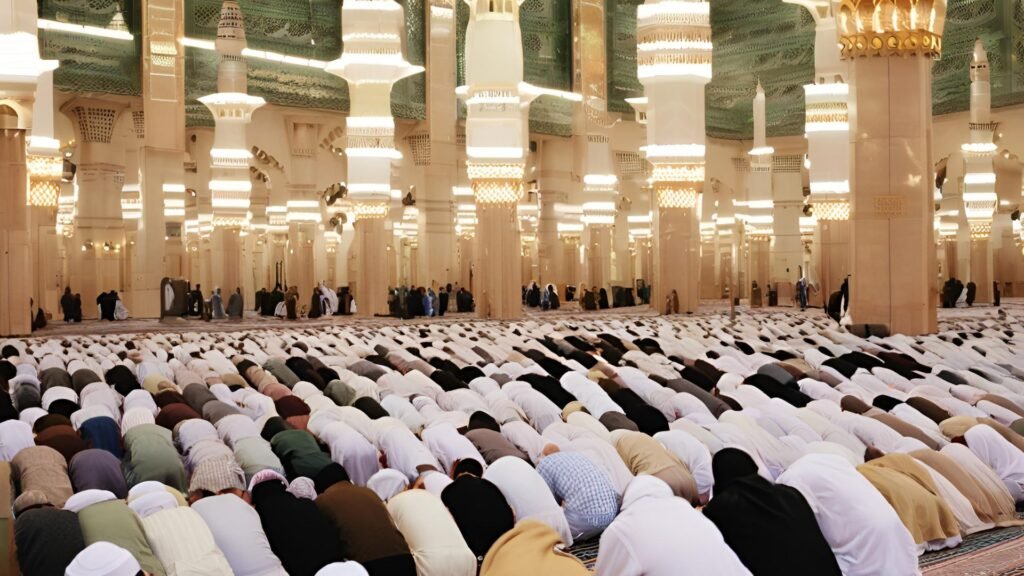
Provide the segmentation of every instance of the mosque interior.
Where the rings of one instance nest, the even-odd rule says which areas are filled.
[[[1016,574],[1024,555],[1024,227],[1024,0],[0,0],[0,383],[0,521],[2,574],[68,574],[551,575],[696,574]],[[553,463],[577,455],[577,485],[608,493],[605,523],[581,518]],[[660,547],[638,535],[657,527],[701,536]],[[738,504],[743,489],[786,513],[762,517]],[[736,525],[749,520],[763,534],[802,534],[754,543]],[[243,542],[214,509],[254,529]],[[786,571],[764,554],[793,546]],[[343,501],[367,511],[359,520],[345,514]],[[516,527],[494,528],[507,507]]]

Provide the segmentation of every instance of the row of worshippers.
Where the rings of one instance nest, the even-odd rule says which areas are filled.
[[[355,399],[353,412],[327,405],[314,393],[324,376],[302,364],[300,356],[292,356],[283,366],[267,361],[267,371],[299,390],[313,406],[324,406],[322,419],[345,418],[352,429],[360,429],[367,443],[372,438],[391,466],[404,472],[408,482],[422,479],[426,486],[447,477],[431,470],[424,474],[421,466],[437,469],[427,456],[435,453],[422,447],[439,446],[434,459],[444,463],[446,454],[451,465],[443,465],[446,472],[454,472],[455,459],[449,454],[465,454],[466,446],[458,442],[459,434],[450,428],[468,428],[471,418],[485,422],[484,413],[470,415],[470,408],[482,405],[492,412],[502,413],[504,396],[510,399],[528,424],[521,427],[510,426],[523,419],[513,417],[498,428],[509,442],[520,441],[516,447],[538,466],[538,474],[559,451],[545,445],[539,447],[535,434],[542,433],[540,444],[563,428],[571,436],[593,433],[601,446],[613,446],[620,458],[619,467],[628,464],[627,474],[650,474],[660,479],[672,494],[685,496],[690,502],[697,502],[709,492],[706,473],[702,489],[699,482],[701,466],[684,451],[675,457],[683,464],[664,465],[666,449],[668,440],[658,434],[682,432],[682,437],[697,439],[708,453],[721,453],[725,443],[735,443],[745,448],[748,456],[765,475],[781,482],[797,462],[811,458],[791,449],[793,443],[816,457],[818,450],[842,455],[825,459],[830,466],[849,466],[855,477],[868,478],[875,491],[875,502],[889,502],[889,516],[883,515],[884,507],[868,508],[869,513],[865,518],[902,535],[896,528],[905,529],[909,537],[893,538],[882,530],[883,537],[894,542],[893,554],[906,561],[901,566],[916,566],[915,555],[926,547],[941,547],[956,543],[961,531],[967,533],[998,524],[993,520],[1012,518],[1013,486],[1020,493],[1020,449],[1012,443],[1017,432],[985,417],[982,409],[1016,423],[1013,412],[1015,392],[1007,387],[1021,384],[1014,378],[998,378],[987,370],[995,371],[1002,365],[1014,368],[1011,356],[999,356],[1012,342],[1012,334],[989,336],[975,338],[975,347],[956,350],[968,335],[951,336],[949,342],[942,340],[909,344],[896,339],[885,343],[873,342],[874,353],[856,352],[846,347],[856,344],[855,337],[823,330],[816,335],[805,327],[789,335],[783,329],[780,334],[767,329],[749,334],[726,334],[721,327],[712,329],[721,343],[716,350],[704,350],[702,359],[687,365],[684,356],[697,357],[694,350],[687,352],[684,348],[693,344],[680,340],[674,342],[664,337],[648,338],[637,325],[638,331],[628,327],[592,340],[575,335],[550,334],[541,341],[520,337],[519,326],[504,334],[519,345],[511,347],[518,356],[508,354],[495,365],[494,357],[503,354],[501,348],[483,343],[484,333],[472,333],[464,327],[454,327],[440,347],[425,346],[417,351],[431,359],[431,364],[399,347],[410,344],[408,336],[425,339],[439,329],[420,328],[418,335],[391,331],[396,340],[391,350],[379,343],[377,350],[368,349],[366,340],[353,342],[347,333],[345,341],[358,355],[344,360],[348,372],[365,375],[366,381],[348,380],[357,387],[366,387],[372,379],[377,393]],[[939,458],[935,469],[949,468],[941,475],[925,472],[893,453],[854,468],[865,456],[880,456],[880,447],[899,453],[901,444],[923,462],[918,454],[939,454],[928,443],[947,444],[941,449],[978,480],[989,469],[989,485],[971,494],[969,481],[962,486],[950,479],[960,470]],[[983,389],[961,384],[951,384],[943,389],[940,384],[975,373],[965,369],[934,367],[936,381],[929,385],[933,390],[910,387],[907,391],[919,393],[901,401],[896,397],[915,380],[926,380],[934,374],[919,361],[932,360],[931,356],[959,366],[972,366],[982,373],[985,384],[974,382],[1005,394],[984,393]],[[573,531],[589,535],[588,528],[600,532],[602,523],[617,517],[605,508],[603,521],[587,507],[578,508],[568,503],[572,500],[564,494],[555,497],[563,500],[564,514]],[[776,346],[790,337],[809,345],[800,350],[802,358],[794,356],[778,362],[781,350],[774,350],[775,357],[753,348],[773,341]],[[825,517],[818,516],[818,521],[841,565],[845,563],[841,552],[850,536],[828,528]],[[613,566],[615,534],[629,534],[633,531],[617,531],[613,527],[605,532],[609,541],[599,556],[599,574],[604,566]],[[312,345],[324,354],[340,352],[318,339],[307,339],[291,348],[292,352],[314,358],[306,353]],[[613,483],[616,472],[614,452],[610,460],[596,447],[591,460],[604,466],[603,472]],[[896,419],[882,418],[890,414],[866,414],[879,408],[867,405],[862,398],[876,388],[888,394],[875,394],[872,399],[876,405],[886,406]],[[624,490],[631,484],[627,477],[625,483],[619,481],[616,489],[623,496],[620,517],[627,518],[628,503],[634,502]],[[337,405],[349,393],[339,379],[334,390],[323,389]],[[211,348],[197,364],[227,362],[223,354]],[[927,414],[942,435],[933,437],[924,432],[930,428],[911,414]],[[586,372],[587,364],[605,376],[610,369],[625,386],[616,387],[594,371]],[[541,475],[553,496],[559,493],[556,474]],[[645,483],[643,501],[659,494],[661,484]],[[674,354],[661,349],[673,345],[680,346],[680,370],[671,364]],[[494,369],[486,380],[476,364],[515,374],[518,381],[509,381],[509,375]],[[670,376],[677,371],[673,385],[662,386],[648,376]],[[828,496],[812,491],[808,498],[822,507]],[[971,357],[975,348],[983,349],[995,362]],[[813,400],[805,392],[827,396],[829,388],[841,397]],[[573,480],[566,483],[570,487],[599,485],[592,481]],[[383,432],[366,427],[365,419],[377,419]],[[950,409],[960,413],[978,410],[982,415],[951,417]],[[994,476],[1001,482],[1008,498],[998,498],[1002,493],[991,481]],[[967,451],[953,449],[960,444],[949,444],[948,439],[956,439],[967,444]],[[889,468],[914,478],[918,488],[901,476],[888,472]],[[929,498],[926,479],[930,475],[936,487]],[[665,388],[688,390],[667,397]],[[977,503],[987,497],[990,509],[986,511]],[[603,361],[617,356],[617,369]],[[289,431],[286,424],[281,424],[285,429],[278,430],[270,439]],[[308,447],[294,452],[311,454],[317,451]],[[953,391],[974,403],[943,393]],[[302,422],[303,414],[292,414],[287,417]],[[706,387],[719,393],[718,399],[707,393]],[[626,573],[614,568],[603,568],[610,573]],[[921,396],[925,392],[935,397],[933,402]],[[197,351],[180,355],[187,361]],[[311,418],[307,421],[310,431],[316,432]],[[834,501],[850,501],[846,493]],[[1004,442],[997,441],[988,430],[994,431]],[[632,342],[618,337],[638,336]],[[417,439],[412,430],[419,430],[422,441]],[[957,492],[973,497],[954,498]],[[416,415],[427,423],[417,425]],[[285,343],[276,343],[271,347],[279,349]],[[585,495],[602,491],[587,489]],[[595,499],[581,501],[593,506]],[[246,374],[258,367],[252,366],[245,369]],[[938,476],[945,476],[947,483],[940,482]],[[664,556],[653,556],[654,560],[665,560]],[[1006,414],[996,410],[1005,405]],[[1005,507],[1006,500],[1010,501],[1009,512]],[[620,548],[630,549],[628,541]],[[966,396],[973,389],[976,397]],[[475,529],[474,535],[487,532]],[[858,562],[870,564],[863,557]],[[654,434],[655,445],[648,434]],[[477,449],[483,456],[487,450]],[[639,366],[641,370],[623,364]],[[671,420],[671,430],[665,425]]]

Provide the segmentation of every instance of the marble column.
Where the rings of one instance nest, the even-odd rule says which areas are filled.
[[[216,123],[211,159],[211,179],[209,183],[213,213],[213,231],[211,236],[212,288],[220,288],[225,301],[235,290],[251,284],[252,264],[250,252],[244,249],[249,222],[252,187],[249,165],[252,157],[247,141],[246,131],[254,112],[266,103],[263,98],[247,95],[247,66],[241,54],[247,46],[242,10],[236,0],[223,0],[215,47],[220,57],[218,68],[217,93],[199,99],[211,112]],[[313,286],[304,287],[308,296]],[[249,282],[242,281],[244,276],[250,276]],[[252,294],[242,292],[251,298]]]
[[[456,38],[454,0],[432,0],[428,15],[427,74],[427,117],[430,141],[430,162],[426,169],[426,186],[417,191],[416,203],[419,210],[417,243],[421,269],[426,273],[426,284],[443,286],[456,281],[458,277],[455,261],[457,239],[455,229],[452,188],[458,183],[456,128],[458,122],[456,88]]]
[[[290,162],[285,189],[286,204],[287,246],[285,265],[287,285],[297,287],[301,303],[310,298],[313,290],[321,279],[316,277],[316,261],[325,258],[324,254],[315,252],[314,246],[322,232],[320,228],[323,217],[321,194],[316,185],[317,170],[316,157],[317,138],[320,124],[316,118],[308,115],[285,116]]]
[[[645,99],[637,103],[647,115],[647,142],[644,153],[653,166],[652,183],[655,207],[655,274],[651,304],[655,310],[664,311],[666,299],[679,300],[679,312],[696,312],[699,306],[700,260],[699,197],[704,185],[705,131],[705,86],[712,77],[711,49],[710,2],[699,0],[648,0],[638,7],[638,76],[644,87]],[[682,38],[683,42],[666,42],[664,38]]]
[[[59,242],[56,232],[56,219],[63,168],[63,157],[58,140],[54,138],[54,104],[53,71],[48,71],[40,75],[33,108],[31,135],[28,142],[27,159],[29,182],[27,201],[29,208],[30,229],[32,297],[37,306],[52,314],[54,319],[60,318],[59,301],[63,291]]]
[[[931,157],[931,68],[934,57],[940,55],[945,0],[936,0],[922,14],[916,4],[893,8],[892,17],[873,22],[872,11],[858,8],[868,0],[846,0],[838,7],[839,38],[842,57],[851,61],[853,106],[851,128],[853,152],[851,221],[852,269],[849,312],[856,324],[886,324],[892,332],[913,335],[936,331],[937,283],[935,276],[933,172]]]
[[[569,141],[561,139],[552,139],[541,142],[538,181],[539,186],[540,204],[537,232],[539,267],[539,281],[543,286],[554,284],[563,300],[568,279],[564,250],[559,239],[557,205],[568,203],[569,193],[573,187],[572,165],[564,160],[572,153],[572,146]]]
[[[848,112],[849,86],[846,82],[849,76],[849,63],[842,60],[836,48],[836,21],[831,0],[783,0],[789,3],[805,6],[815,21],[815,82],[805,86],[806,117],[805,130],[808,146],[810,190],[813,215],[819,223],[818,240],[814,245],[814,255],[818,272],[819,289],[826,302],[830,293],[838,290],[842,282],[851,272],[849,207],[850,185],[850,133]]]
[[[390,107],[392,86],[398,80],[422,72],[424,67],[411,65],[402,54],[402,41],[404,34],[404,9],[393,1],[356,0],[342,4],[342,30],[345,38],[343,56],[327,65],[328,72],[347,79],[351,103],[350,115],[346,119],[346,154],[348,162],[348,195],[355,203],[355,248],[359,262],[354,292],[359,316],[388,315],[387,292],[389,284],[388,270],[379,264],[387,261],[386,247],[391,244],[394,235],[386,227],[391,191],[391,162],[402,157],[394,145],[395,129]]]
[[[120,249],[124,242],[124,231],[120,202],[123,180],[124,147],[113,139],[115,125],[127,105],[113,101],[80,97],[67,102],[61,109],[72,121],[78,146],[78,167],[76,178],[78,185],[78,196],[74,232],[70,254],[70,282],[73,292],[81,293],[84,318],[97,318],[96,299],[99,293],[114,290],[123,291],[121,271],[123,253]]]
[[[493,2],[472,2],[466,37],[467,172],[476,201],[477,215],[474,291],[478,315],[484,318],[511,320],[522,316],[520,281],[522,260],[517,205],[522,196],[527,142],[527,110],[532,97],[523,92],[523,52],[518,9],[523,0],[501,0]]]
[[[969,126],[970,140],[960,148],[964,158],[963,205],[970,232],[970,281],[976,284],[976,303],[989,304],[993,302],[993,259],[992,238],[993,220],[998,204],[996,189],[996,175],[993,162],[998,148],[994,142],[997,125],[991,120],[991,89],[989,63],[982,41],[977,39],[970,68],[971,94],[970,121]]]
[[[28,179],[25,154],[27,130],[18,127],[18,118],[11,107],[0,105],[0,177],[3,181],[0,197],[0,335],[28,335],[31,331],[31,310],[29,301],[32,296],[32,281],[22,273],[30,266],[29,226],[28,209],[26,204]]]
[[[34,0],[14,0],[0,4],[0,59],[4,71],[0,79],[0,335],[22,335],[31,332],[32,298],[38,305],[33,267],[28,200],[29,175],[26,160],[26,146],[32,146],[35,152],[58,147],[52,138],[30,143],[27,132],[32,126],[32,107],[40,77],[57,68],[58,62],[40,59],[37,31],[37,6]],[[41,84],[52,102],[52,84],[46,75]],[[39,174],[53,171],[45,167],[46,162],[38,162]],[[47,121],[52,132],[52,117]]]
[[[179,200],[184,198],[185,101],[184,90],[185,67],[182,40],[184,36],[184,0],[145,0],[142,4],[143,39],[142,44],[142,110],[132,111],[134,124],[141,128],[142,147],[137,156],[141,176],[139,195],[141,206],[135,237],[136,244],[132,247],[131,312],[134,317],[153,318],[160,316],[160,284],[163,277],[170,275],[168,252],[181,253],[183,219],[177,206]],[[165,203],[167,199],[173,201],[170,210]]]

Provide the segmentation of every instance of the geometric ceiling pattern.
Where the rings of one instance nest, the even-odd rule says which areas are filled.
[[[767,93],[767,128],[770,136],[802,134],[804,118],[803,85],[813,80],[814,23],[805,9],[777,0],[712,0],[713,77],[706,90],[706,129],[709,137],[749,139],[752,133],[751,101],[758,79]],[[1024,103],[1024,0],[949,0],[942,58],[933,65],[933,112],[938,115],[965,110],[969,107],[968,65],[975,38],[982,38],[989,53],[994,107]],[[40,29],[41,56],[62,61],[54,76],[56,88],[68,92],[140,96],[140,0],[39,0],[39,16],[46,19],[103,27],[120,20],[136,40],[118,41]],[[342,53],[339,0],[240,0],[250,48],[330,61]],[[526,0],[520,9],[526,82],[549,88],[573,89],[571,0]],[[272,103],[296,107],[348,111],[346,82],[314,68],[249,59],[249,91]],[[636,77],[636,6],[644,0],[606,0],[609,111],[632,114],[624,98],[642,95],[642,87]],[[216,52],[186,47],[187,122],[191,125],[213,124],[207,109],[195,99],[216,91]],[[573,103],[543,96],[531,106],[530,126],[532,131],[555,135],[571,135]],[[420,120],[426,116],[425,75],[420,74],[396,83],[391,106],[395,117]],[[411,63],[424,64],[426,48],[425,16],[430,0],[402,0],[406,16],[406,54]],[[185,0],[187,37],[214,40],[221,0]],[[456,14],[458,81],[464,84],[464,33],[469,9],[459,0]]]

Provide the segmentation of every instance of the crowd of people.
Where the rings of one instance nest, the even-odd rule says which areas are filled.
[[[920,553],[957,546],[965,535],[1019,523],[1014,506],[1024,500],[1024,325],[1014,319],[955,322],[933,337],[856,337],[824,319],[761,313],[732,324],[718,317],[580,316],[544,321],[361,325],[245,332],[90,336],[2,341],[0,378],[12,393],[0,395],[0,488],[11,490],[16,558],[24,574],[236,574],[439,576],[584,575],[590,572],[563,548],[597,538],[597,576],[702,574],[917,575]]]
[[[475,305],[472,293],[462,286],[449,284],[438,288],[436,294],[432,287],[401,287],[388,290],[388,304],[390,316],[398,318],[409,319],[419,317],[441,317],[450,312],[467,313],[475,311]],[[451,303],[453,293],[455,305],[453,310]]]

